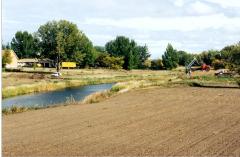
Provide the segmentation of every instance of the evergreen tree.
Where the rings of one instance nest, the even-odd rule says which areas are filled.
[[[166,69],[171,70],[175,68],[177,68],[178,64],[178,59],[179,61],[177,52],[170,43],[169,45],[168,43],[168,45],[165,52],[164,51],[164,55],[162,57],[163,64]]]
[[[149,52],[148,54],[148,50],[147,46],[138,46],[136,42],[135,41],[123,36],[117,36],[115,40],[109,41],[105,46],[106,51],[110,54],[114,56],[124,57],[124,63],[123,68],[127,70],[129,70],[139,68],[143,68],[145,60],[147,60],[150,56]]]
[[[27,32],[28,31],[21,32],[23,31],[20,31],[16,32],[15,36],[12,40],[11,43],[11,47],[17,55],[19,58],[23,58],[36,57],[36,52],[38,51],[37,41],[32,34]]]

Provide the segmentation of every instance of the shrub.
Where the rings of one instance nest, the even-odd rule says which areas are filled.
[[[16,106],[12,106],[10,109],[12,113],[17,113],[18,111],[18,107]]]
[[[117,69],[122,69],[122,67],[124,63],[123,57],[118,57],[110,56],[110,55],[106,53],[101,53],[103,54],[100,54],[96,60],[96,66],[100,67],[111,68],[109,69],[114,69],[119,70]]]
[[[151,63],[152,61],[148,59],[144,61],[144,68],[148,69],[151,68]]]
[[[2,114],[9,114],[10,112],[9,108],[3,108],[2,110]]]
[[[12,69],[6,68],[5,71],[8,72],[22,72],[24,70],[22,68]]]
[[[124,89],[124,86],[114,86],[109,90],[112,92],[118,92],[123,89]]]
[[[240,79],[237,79],[236,82],[239,86],[240,88]]]
[[[240,73],[240,68],[239,66],[236,70],[239,75]],[[240,81],[239,80],[239,82],[240,82]]]
[[[224,69],[226,66],[225,62],[221,60],[215,59],[212,64],[213,64],[214,69],[216,70],[220,69]]]
[[[157,60],[152,60],[151,63],[151,69],[154,70],[159,70],[163,69],[163,64],[161,59],[155,59]]]
[[[2,67],[5,67],[7,65],[5,64],[10,64],[12,62],[12,58],[10,50],[6,49],[8,50],[3,51],[2,54]]]
[[[100,101],[105,99],[111,96],[112,94],[112,93],[108,91],[103,91],[105,92],[100,92],[94,93],[84,98],[85,99],[81,102],[85,104],[90,103],[90,104],[92,103],[96,103],[100,102]]]

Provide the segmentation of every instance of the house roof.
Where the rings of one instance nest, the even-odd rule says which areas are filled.
[[[15,52],[14,51],[9,49],[10,50],[2,50],[2,55],[7,52],[7,51],[11,53],[11,55],[15,56],[17,59],[18,61],[19,59]]]
[[[54,62],[53,60],[46,58],[41,59],[37,60],[41,63],[45,63]]]
[[[38,61],[38,59],[34,58],[23,58],[25,59],[21,59],[17,62],[20,63],[37,63]]]

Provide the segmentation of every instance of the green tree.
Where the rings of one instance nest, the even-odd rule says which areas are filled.
[[[227,46],[223,48],[220,52],[221,56],[221,59],[225,60],[226,62],[230,62],[232,52],[235,46],[236,45],[229,45],[231,46]]]
[[[85,34],[78,29],[77,25],[65,20],[62,20],[58,21],[50,21],[43,25],[39,28],[37,33],[40,40],[41,54],[43,56],[52,59],[57,60],[57,57],[60,52],[60,57],[61,61],[73,61],[77,62],[77,64],[83,67],[87,66],[91,66],[94,62],[94,51],[93,46],[91,42],[86,36]]]
[[[123,36],[117,36],[115,40],[109,41],[105,46],[106,51],[110,54],[114,56],[119,56],[124,58],[124,63],[123,68],[127,70],[130,70],[134,68],[136,69],[137,68],[144,67],[144,63],[150,56],[149,52],[148,54],[148,50],[147,46],[138,46],[136,42],[135,41]]]
[[[11,54],[9,49],[6,49],[2,55],[2,67],[5,68],[6,66],[6,64],[10,64],[12,61],[12,59]]]
[[[224,47],[221,51],[222,60],[224,61],[224,65],[225,63],[229,69],[234,70],[240,73],[240,43],[232,45],[231,45]]]
[[[36,52],[38,51],[38,47],[37,44],[38,40],[30,33],[26,32],[28,31],[21,32],[23,31],[20,31],[16,32],[15,36],[12,40],[11,43],[11,47],[15,52],[19,58],[23,58],[36,57]]]
[[[210,50],[202,52],[199,56],[200,56],[200,60],[204,63],[208,65],[211,65],[211,67],[214,60],[215,58],[219,56],[220,52],[216,50]]]
[[[124,59],[124,63],[123,68],[127,70],[131,70],[132,66],[133,68],[132,61],[133,59],[128,57],[132,57],[133,46],[132,48],[133,43],[131,43],[130,39],[126,37],[122,36],[117,36],[116,39],[111,41],[107,43],[105,47],[108,53],[114,56],[122,56]]]
[[[231,56],[230,60],[232,65],[232,69],[236,71],[240,74],[240,44],[238,44],[240,43],[236,44],[231,52]]]
[[[193,60],[194,56],[193,55],[188,53],[184,51],[179,51],[177,52],[179,60],[178,64],[182,66],[186,66],[188,64]]]
[[[177,68],[178,64],[178,59],[179,61],[177,52],[170,43],[169,45],[168,43],[168,45],[165,52],[164,53],[162,57],[163,64],[165,68],[171,70],[175,68]]]
[[[137,46],[137,52],[135,56],[135,58],[139,61],[136,61],[137,67],[138,68],[142,69],[145,68],[145,61],[148,60],[151,55],[150,54],[148,50],[148,48],[145,44],[145,46]]]

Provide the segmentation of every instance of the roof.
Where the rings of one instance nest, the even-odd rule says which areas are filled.
[[[13,50],[9,49],[10,50],[2,50],[2,55],[6,52],[8,51],[9,52],[17,58],[17,61],[19,59],[15,52]]]
[[[21,59],[17,62],[20,63],[37,63],[38,61],[38,59],[34,58],[23,58],[25,59]]]
[[[46,58],[41,59],[37,60],[41,63],[43,63],[46,62],[44,63],[49,62],[55,62],[53,60]]]

